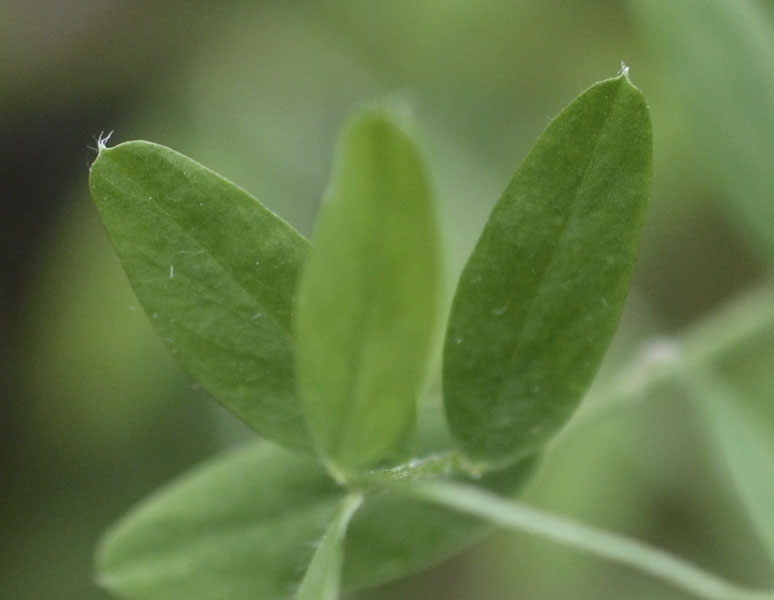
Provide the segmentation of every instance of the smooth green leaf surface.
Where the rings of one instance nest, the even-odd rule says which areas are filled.
[[[139,600],[212,600],[219,597],[234,600],[265,600],[291,597],[314,552],[315,545],[336,513],[343,494],[315,461],[295,456],[263,442],[247,449],[212,461],[148,498],[108,532],[99,552],[97,562],[99,583],[120,597]]]
[[[215,459],[169,485],[141,503],[106,534],[97,557],[98,578],[101,584],[118,596],[132,600],[211,600],[218,597],[233,600],[276,600],[292,598],[324,532],[335,517],[345,496],[319,464],[262,442],[221,458]],[[454,554],[487,530],[480,521],[414,499],[391,494],[370,495],[352,519],[346,539],[343,586],[345,590],[361,589],[415,572]],[[486,475],[479,483],[499,493],[513,494],[533,471],[534,461],[528,461],[501,472]]]
[[[480,239],[461,276],[453,303],[444,349],[443,384],[445,405],[450,428],[465,452],[473,458],[494,463],[523,456],[542,446],[568,419],[593,378],[618,321],[632,269],[651,178],[651,127],[645,99],[624,75],[595,84],[575,100],[544,131],[495,206]]]
[[[350,495],[343,500],[340,508],[318,546],[297,593],[296,600],[339,600],[340,580],[343,557],[343,550],[346,531],[352,516],[361,504],[363,499],[361,495]]]
[[[382,113],[370,112],[355,118],[345,131],[338,152],[332,182],[318,216],[312,249],[299,286],[296,328],[299,392],[311,431],[324,455],[341,468],[356,468],[405,455],[407,443],[414,428],[417,397],[423,387],[438,298],[438,248],[431,193],[420,154],[411,139]]]
[[[749,240],[768,252],[769,257],[774,257],[774,203],[772,199],[774,172],[771,167],[771,157],[774,153],[774,76],[774,21],[762,2],[749,0],[630,0],[629,4],[646,33],[644,37],[661,58],[663,67],[660,72],[670,76],[674,87],[669,99],[682,103],[682,116],[691,136],[689,149],[700,172],[721,191],[725,209],[751,234]]]
[[[293,448],[311,448],[295,392],[290,331],[292,299],[307,243],[298,233],[241,189],[193,161],[169,149],[147,142],[131,142],[101,150],[91,169],[90,184],[92,196],[134,290],[160,336],[189,372],[221,403],[262,435]]]
[[[696,406],[704,417],[731,475],[735,490],[747,511],[754,529],[774,562],[774,437],[770,434],[774,427],[774,422],[764,417],[773,414],[756,414],[750,408],[750,401],[746,399],[729,383],[705,371],[691,374],[691,386],[696,394]]]

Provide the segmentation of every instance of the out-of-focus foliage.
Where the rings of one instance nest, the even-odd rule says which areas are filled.
[[[342,134],[334,172],[316,224],[312,244],[299,285],[295,310],[297,389],[308,428],[325,458],[341,468],[355,468],[408,457],[414,439],[417,401],[425,385],[435,329],[441,270],[433,197],[423,159],[412,139],[381,110],[356,116]]]
[[[772,196],[774,173],[770,167],[770,158],[774,143],[770,132],[774,130],[774,78],[770,72],[774,55],[774,26],[767,17],[764,5],[756,0],[687,0],[683,2],[632,0],[631,5],[654,49],[660,53],[665,75],[673,85],[678,97],[678,107],[696,155],[706,166],[704,172],[709,184],[719,186],[721,207],[738,219],[743,233],[749,234],[749,242],[774,256],[774,233],[771,226],[774,216]]]
[[[233,179],[307,234],[332,161],[334,136],[345,116],[359,103],[388,97],[417,113],[438,198],[451,275],[457,274],[501,188],[549,117],[589,83],[616,72],[623,58],[649,100],[654,122],[655,185],[634,285],[613,350],[578,419],[602,406],[618,366],[638,357],[648,337],[676,335],[771,276],[769,212],[739,211],[741,193],[771,210],[771,188],[758,179],[774,142],[758,113],[774,76],[771,36],[774,12],[763,0],[663,3],[670,11],[648,10],[648,0],[586,3],[551,0],[364,3],[344,0],[332,3],[100,2],[62,3],[41,11],[34,3],[0,2],[0,180],[3,184],[2,220],[2,393],[0,582],[4,596],[22,600],[45,597],[85,600],[106,597],[91,581],[93,547],[102,528],[159,483],[245,434],[225,414],[214,412],[162,347],[139,311],[90,205],[85,185],[94,134],[115,128],[114,141],[142,138],[170,145]],[[762,585],[774,582],[768,554],[753,532],[754,520],[733,492],[733,470],[694,408],[694,392],[677,383],[639,397],[642,402],[569,431],[543,463],[527,497],[537,505],[646,539],[739,581]],[[498,535],[438,570],[361,595],[365,598],[560,598],[571,588],[573,598],[684,598],[680,594],[638,576],[528,538]],[[761,337],[742,341],[708,367],[749,402],[740,405],[769,440],[774,420],[774,349],[752,314]],[[745,174],[749,194],[724,175],[737,165],[764,165]],[[708,6],[734,16],[707,36]],[[741,36],[733,55],[723,51],[732,35]],[[671,355],[648,354],[645,367]]]

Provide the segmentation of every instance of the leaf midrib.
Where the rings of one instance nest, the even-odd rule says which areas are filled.
[[[540,291],[544,288],[545,275],[551,271],[556,258],[563,246],[563,241],[573,219],[579,208],[578,198],[585,185],[589,170],[594,161],[601,140],[609,122],[610,117],[623,89],[623,81],[619,79],[619,84],[616,90],[614,98],[610,101],[603,123],[598,132],[581,177],[580,181],[573,194],[569,216],[563,222],[561,231],[553,248],[540,277],[541,282],[536,288],[529,302],[529,307],[518,325],[519,334],[511,345],[510,357],[508,363],[508,368],[500,378],[499,390],[496,401],[496,405],[502,405],[506,387],[501,383],[509,378],[508,373],[513,371],[514,364],[521,360],[517,351],[522,345],[526,332],[525,324],[529,322],[536,309],[538,298],[542,297]]]
[[[263,302],[261,297],[256,295],[243,285],[232,271],[225,266],[211,251],[209,247],[200,243],[198,239],[185,229],[171,213],[158,204],[157,200],[150,200],[148,203],[179,231],[207,256],[227,275],[229,280],[249,298],[256,302],[256,308],[261,310],[263,314],[269,317],[286,335],[290,340],[290,326],[285,324],[283,319],[279,316]],[[156,194],[151,193],[141,179],[136,177],[118,160],[112,159],[113,164],[130,179],[137,182],[138,186],[151,198],[156,198]],[[167,167],[182,175],[189,184],[191,183],[187,175],[178,167],[163,157],[159,157],[166,163]],[[257,202],[249,193],[230,182],[223,180],[227,184],[235,187],[240,192],[245,194],[252,200]],[[197,198],[204,198],[194,185],[190,186]],[[207,172],[215,177],[219,177],[216,173]],[[197,164],[196,166],[203,169],[205,168]],[[305,239],[299,234],[300,239]]]

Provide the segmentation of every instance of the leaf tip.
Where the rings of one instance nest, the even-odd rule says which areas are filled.
[[[379,128],[384,132],[390,132],[394,135],[399,134],[411,138],[416,137],[416,125],[413,105],[409,101],[402,98],[391,97],[382,100],[367,104],[358,109],[349,119],[350,128],[359,126],[375,128]]]
[[[630,81],[629,74],[630,68],[622,59],[620,69],[617,75],[617,77],[623,77]]]
[[[114,132],[112,130],[106,134],[101,131],[96,141],[97,145],[98,152],[102,152],[103,150],[107,149],[107,143]]]
[[[97,152],[97,156],[89,167],[90,172],[93,165],[97,158],[101,155],[103,151],[107,149],[107,143],[114,132],[112,130],[106,134],[103,130],[98,135],[93,137],[94,142],[97,147],[88,146],[89,149]]]

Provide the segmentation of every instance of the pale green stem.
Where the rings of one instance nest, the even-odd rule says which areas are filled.
[[[638,541],[532,508],[522,503],[500,497],[492,493],[470,485],[438,481],[414,481],[398,486],[397,490],[463,513],[479,517],[502,527],[534,534],[553,541],[633,568],[669,583],[698,598],[705,600],[774,600],[774,590],[753,590],[741,587],[726,581],[664,551],[652,547]]]
[[[678,381],[694,370],[707,365],[753,339],[771,335],[774,328],[774,284],[767,283],[734,301],[719,311],[702,319],[699,324],[690,328],[679,337],[655,339],[645,350],[643,354],[610,385],[585,399],[599,406],[580,415],[568,425],[565,434],[599,422],[600,418],[617,413],[632,406],[632,402],[642,401],[660,387]]]
[[[340,578],[343,559],[343,546],[347,529],[352,517],[363,502],[363,495],[353,493],[344,498],[335,517],[321,539],[297,591],[296,600],[337,600],[339,596]]]
[[[340,483],[350,489],[365,491],[371,493],[385,493],[391,491],[394,483],[430,478],[448,478],[457,476],[468,477],[479,477],[488,470],[484,467],[472,463],[457,450],[452,450],[415,459],[392,468],[366,471],[344,475]]]
[[[481,472],[480,466],[472,465],[458,452],[452,451],[406,464],[394,469],[360,474],[347,483],[357,488],[373,491],[397,490],[487,520],[500,526],[533,534],[647,573],[704,600],[774,600],[774,590],[753,590],[736,585],[701,569],[682,559],[638,541],[535,509],[521,503],[506,499],[472,486],[424,478]],[[616,383],[597,394],[597,400],[602,406],[583,415],[569,426],[570,431],[597,423],[601,417],[632,406],[623,400],[643,400],[660,386],[675,382],[733,350],[741,344],[770,333],[774,326],[774,285],[768,284],[751,292],[680,336],[658,341]]]

